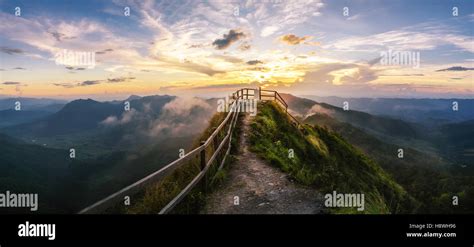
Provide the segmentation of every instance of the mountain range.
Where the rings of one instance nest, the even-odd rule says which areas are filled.
[[[72,212],[152,172],[178,157],[180,149],[189,150],[215,113],[217,99],[182,98],[166,95],[144,96],[131,96],[125,100],[102,102],[89,99],[82,99],[69,102],[46,101],[19,111],[8,109],[0,110],[0,140],[2,149],[0,156],[0,188],[21,191],[35,191],[41,194],[43,212]],[[473,192],[474,156],[474,122],[467,117],[444,123],[430,124],[425,121],[426,117],[420,117],[421,121],[408,121],[403,117],[393,117],[390,113],[378,115],[351,109],[347,111],[337,106],[287,94],[281,94],[289,106],[289,111],[306,124],[310,126],[308,130],[318,138],[327,137],[322,143],[339,143],[345,151],[346,164],[342,158],[336,164],[348,174],[356,172],[344,168],[350,160],[369,166],[374,166],[356,158],[363,154],[378,164],[401,188],[393,187],[399,200],[405,192],[416,201],[411,202],[419,205],[417,212],[431,213],[442,212],[455,212],[445,205],[449,195],[458,194],[466,201]],[[70,147],[76,150],[76,159],[69,158]],[[405,151],[402,159],[397,156],[400,147]],[[395,210],[390,204],[382,205],[387,210]],[[130,111],[124,108],[126,102],[130,102]],[[369,186],[370,180],[364,180],[364,186]],[[340,153],[335,149],[331,149],[333,154]],[[427,111],[421,110],[418,115],[422,115]],[[379,195],[373,194],[376,201]],[[36,102],[33,98],[27,102]],[[464,105],[467,101],[459,101]]]

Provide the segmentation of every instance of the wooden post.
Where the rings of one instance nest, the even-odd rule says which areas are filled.
[[[261,87],[259,87],[259,96],[258,100],[261,100]]]
[[[214,153],[216,152],[219,145],[218,138],[219,135],[218,134],[214,137],[213,142]],[[212,128],[212,132],[213,132],[218,128],[214,127]],[[217,155],[216,157],[216,161],[219,161],[219,159]]]
[[[202,172],[206,167],[206,149],[204,148],[200,153],[200,166]],[[207,173],[203,178],[202,185],[203,183],[203,191],[206,192],[207,190]],[[201,146],[205,144],[205,141],[201,141]]]
[[[274,90],[274,100],[277,100],[276,90],[275,92]]]

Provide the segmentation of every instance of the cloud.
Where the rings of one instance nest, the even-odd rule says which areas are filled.
[[[242,51],[246,51],[251,49],[251,45],[246,42],[244,42],[239,46],[239,50]]]
[[[474,48],[472,45],[472,37],[454,32],[452,28],[441,25],[434,25],[431,23],[422,23],[416,25],[389,31],[371,35],[355,36],[341,39],[324,46],[323,48],[332,50],[347,51],[355,51],[376,52],[389,49],[402,51],[425,50],[433,50],[442,45],[453,45],[469,52],[474,52]]]
[[[262,37],[266,37],[271,35],[273,34],[281,28],[277,26],[273,26],[273,25],[271,26],[267,26],[262,29],[260,34]]]
[[[136,79],[135,77],[119,77],[115,78],[111,78],[107,79],[107,82],[112,83],[124,82]]]
[[[21,85],[21,82],[17,82],[7,81],[5,82],[4,82],[1,84],[8,85]]]
[[[378,76],[425,76],[425,75],[420,73],[416,73],[414,74],[382,74]]]
[[[311,38],[310,36],[299,37],[293,34],[288,34],[280,37],[279,40],[284,43],[290,45],[297,45],[304,42],[305,41]]]
[[[354,15],[353,15],[347,18],[348,21],[353,21],[358,19],[362,17],[362,15],[358,14]]]
[[[376,58],[375,58],[371,60],[370,60],[366,63],[371,66],[375,65],[375,64],[379,63],[382,58],[383,57],[378,57]]]
[[[99,80],[88,80],[81,82],[77,85],[82,86],[86,86],[99,84],[102,82]]]
[[[135,117],[135,116],[139,115],[139,112],[132,108],[130,111],[125,111],[120,118],[120,119],[115,116],[108,116],[107,118],[100,122],[100,124],[110,126],[121,125],[126,124],[132,121]]]
[[[0,51],[7,54],[11,55],[18,54],[24,54],[25,52],[23,50],[15,48],[1,47],[0,46]]]
[[[241,39],[246,37],[246,35],[242,32],[237,30],[231,29],[228,34],[224,34],[222,39],[216,39],[212,44],[216,49],[221,50],[228,48],[231,45],[235,42]]]
[[[53,83],[54,86],[58,86],[66,88],[71,88],[88,86],[100,84],[105,82],[110,83],[114,83],[125,82],[136,79],[135,77],[119,77],[115,78],[109,78],[105,80],[88,80],[77,83]]]
[[[106,53],[114,51],[115,50],[108,48],[110,49],[106,49],[99,51],[94,52],[97,54],[106,54]]]
[[[446,71],[463,71],[474,70],[474,68],[470,68],[459,66],[452,66],[454,67],[450,67],[445,69],[436,70],[437,72]]]
[[[66,36],[65,34],[58,32],[54,31],[52,32],[48,32],[57,40],[55,41],[61,42],[62,40],[69,39],[73,39],[77,37],[73,36]]]
[[[66,88],[73,88],[77,85],[74,84],[66,83],[53,83],[54,86],[58,86]]]
[[[66,88],[70,88],[79,87],[95,85],[99,84],[103,82],[102,80],[87,80],[82,82],[76,83],[53,83],[54,86],[60,86]]]
[[[371,67],[364,64],[348,63],[328,63],[319,65],[311,70],[307,72],[303,78],[303,83],[316,83],[319,85],[333,85],[356,84],[365,84],[378,78],[378,71],[371,68]]]
[[[321,105],[317,104],[314,105],[310,108],[305,115],[305,117],[315,114],[324,114],[330,116],[334,116],[335,112],[334,110],[323,107]]]
[[[13,68],[13,70],[26,70],[26,68],[20,67],[17,67]]]
[[[287,30],[295,26],[306,22],[312,17],[321,15],[321,10],[325,5],[319,0],[296,0],[294,1],[288,0],[286,1],[246,1],[245,8],[249,10],[249,14],[245,15],[246,19],[257,24],[256,26],[261,26],[263,27],[260,32],[260,36],[267,37],[281,30]]]
[[[234,56],[226,55],[215,54],[211,56],[214,58],[218,58],[230,63],[241,63],[243,60],[240,58]]]
[[[172,136],[176,137],[181,136],[186,136],[200,133],[208,124],[209,120],[216,110],[209,103],[202,99],[196,98],[175,98],[175,99],[164,105],[160,117],[154,121],[148,135],[160,138],[165,138],[168,136]]]
[[[246,64],[251,65],[263,64],[263,62],[259,60],[249,60],[251,61],[247,61]]]
[[[200,64],[186,59],[182,59],[181,61],[178,59],[173,57],[169,57],[165,55],[159,55],[154,57],[154,58],[162,64],[162,66],[166,67],[169,69],[175,69],[181,71],[191,72],[203,74],[210,76],[215,76],[213,75],[225,73],[225,71],[213,69],[211,65],[205,64]]]

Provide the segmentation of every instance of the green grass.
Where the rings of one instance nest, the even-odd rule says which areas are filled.
[[[339,193],[365,193],[365,209],[363,213],[374,214],[399,213],[411,213],[417,208],[417,202],[381,168],[377,164],[351,145],[338,135],[324,128],[317,126],[303,125],[304,131],[300,131],[293,126],[285,113],[273,102],[259,103],[259,111],[251,125],[250,141],[252,150],[275,166],[287,173],[298,182],[305,185],[312,186],[324,193],[335,191]],[[360,213],[354,209],[337,209],[330,212],[337,213]],[[290,150],[294,151],[294,157],[290,157]]]

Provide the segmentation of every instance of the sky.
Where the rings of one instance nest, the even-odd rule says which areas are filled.
[[[359,97],[455,98],[473,98],[474,45],[473,40],[474,14],[474,0],[399,0],[395,1],[355,0],[315,0],[203,1],[193,0],[157,1],[147,0],[135,1],[123,0],[101,1],[28,1],[0,0],[0,96],[27,97],[121,99],[133,94],[140,95],[164,94],[201,96],[206,97],[228,94],[242,87],[259,87],[297,94],[328,96]]]

